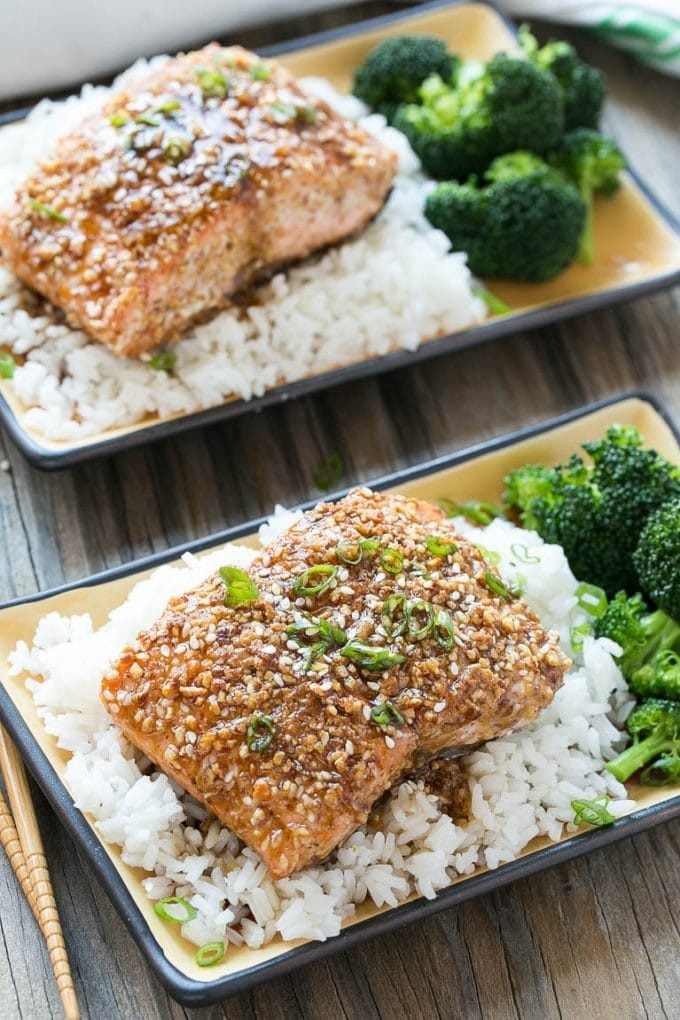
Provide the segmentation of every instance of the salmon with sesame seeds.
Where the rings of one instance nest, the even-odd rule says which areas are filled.
[[[299,260],[362,229],[382,207],[396,171],[396,156],[358,126],[335,113],[325,102],[307,96],[285,68],[238,47],[211,46],[173,59],[119,87],[101,108],[63,139],[18,188],[11,207],[0,218],[0,251],[7,266],[24,282],[64,310],[69,321],[122,356],[136,356],[177,338],[184,328],[225,304],[229,296],[293,261]]]
[[[504,587],[475,545],[457,533],[438,509],[420,501],[358,489],[334,504],[320,503],[257,555],[246,572],[225,569],[169,603],[161,618],[121,654],[102,680],[102,701],[127,738],[262,856],[275,878],[285,877],[328,856],[339,843],[366,821],[375,803],[396,782],[447,749],[471,747],[532,721],[550,702],[571,663],[558,647],[558,635],[544,630],[534,612]]]

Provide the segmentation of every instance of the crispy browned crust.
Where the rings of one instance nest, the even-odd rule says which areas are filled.
[[[366,818],[376,799],[407,770],[447,747],[469,746],[497,736],[531,720],[550,702],[570,663],[558,648],[556,634],[546,633],[524,602],[497,597],[485,584],[486,563],[478,549],[453,531],[439,510],[418,501],[357,490],[336,504],[321,504],[259,554],[248,573],[260,592],[257,601],[233,610],[224,606],[225,587],[218,574],[171,603],[157,623],[142,634],[103,678],[103,701],[128,738],[261,854],[275,877],[285,876],[325,856]],[[382,672],[370,672],[331,649],[304,671],[305,655],[285,634],[297,613],[326,617],[352,637],[390,647],[406,660]],[[380,626],[384,601],[395,591],[448,609],[455,623],[456,643],[447,651],[434,640],[387,639]],[[333,587],[318,595],[297,598],[292,588],[303,571],[317,563],[341,566]],[[379,538],[381,550],[355,566],[342,566],[335,551],[339,541]],[[263,753],[247,749],[247,724],[258,711],[272,719],[276,736]],[[369,719],[372,706],[387,699],[404,719],[384,728]],[[425,540],[434,532],[456,538],[457,550],[446,557],[428,553]],[[404,555],[404,570],[392,575],[381,566],[381,554],[388,546]]]
[[[395,172],[397,159],[364,131],[332,111],[325,103],[308,99],[285,68],[267,60],[265,78],[258,78],[263,61],[240,47],[224,48],[215,45],[174,59],[113,95],[103,108],[60,142],[55,150],[21,186],[8,213],[0,218],[0,248],[7,265],[25,282],[65,310],[69,320],[122,355],[134,356],[176,337],[188,323],[224,303],[226,296],[261,277],[268,267],[300,259],[359,230],[381,208]],[[209,96],[201,86],[203,70],[218,73],[229,87],[226,96]],[[34,203],[48,207],[67,221],[52,217]]]

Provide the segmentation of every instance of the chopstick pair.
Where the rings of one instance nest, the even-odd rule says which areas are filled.
[[[60,921],[23,761],[4,729],[0,725],[0,765],[12,811],[0,792],[0,839],[46,942],[62,1004],[67,1020],[79,1020],[80,1015]]]

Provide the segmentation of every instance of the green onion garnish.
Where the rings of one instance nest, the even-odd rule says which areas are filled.
[[[475,282],[471,289],[473,294],[481,299],[486,305],[488,309],[492,314],[497,315],[506,314],[512,311],[511,307],[509,306],[485,287]]]
[[[426,549],[433,555],[438,556],[447,556],[451,555],[457,551],[458,547],[455,542],[450,542],[436,535],[428,535],[425,540]]]
[[[414,640],[421,640],[428,636],[433,627],[434,621],[434,609],[431,604],[421,599],[418,599],[407,603],[406,608],[406,618],[407,622],[406,631],[407,635]]]
[[[113,127],[119,128],[128,123],[130,119],[129,115],[120,110],[110,115],[109,122]]]
[[[326,457],[321,463],[317,469],[314,476],[314,480],[317,486],[320,490],[325,492],[330,490],[337,484],[343,473],[344,467],[342,459],[338,453],[333,453]]]
[[[581,582],[576,589],[575,593],[579,607],[591,616],[595,618],[600,618],[606,613],[608,602],[606,594],[602,588],[585,582]]]
[[[376,671],[381,671],[404,662],[406,656],[391,652],[388,648],[372,646],[358,639],[352,639],[340,650],[340,654],[355,663],[369,670]]]
[[[227,592],[223,604],[229,608],[235,608],[256,600],[259,596],[259,590],[247,574],[241,569],[231,566],[220,567],[219,573],[227,588]]]
[[[261,63],[251,64],[249,71],[250,77],[254,80],[269,80],[271,77],[271,70],[268,65]]]
[[[193,919],[197,916],[197,911],[186,899],[176,896],[170,896],[157,901],[154,905],[155,913],[164,920],[179,924],[183,924]],[[176,916],[166,910],[167,906],[179,906],[184,912],[184,916]]]
[[[503,511],[498,507],[490,503],[472,501],[461,503],[445,498],[439,500],[439,506],[448,517],[463,516],[469,523],[487,526],[495,518],[504,516]]]
[[[435,609],[433,632],[435,640],[444,650],[449,650],[453,647],[455,634],[453,619],[448,611],[444,609],[439,608]]]
[[[302,120],[308,123],[314,123],[317,118],[317,112],[314,107],[308,105],[287,103],[283,102],[276,102],[268,105],[268,111],[272,118],[276,123],[283,124],[295,120]]]
[[[249,750],[258,753],[264,752],[270,745],[274,739],[276,728],[274,723],[271,717],[258,712],[251,716],[247,729],[247,746]]]
[[[592,800],[582,799],[575,800],[571,802],[571,807],[574,812],[574,823],[578,825],[585,823],[595,826],[604,826],[613,823],[616,819],[608,810],[608,806],[610,799],[607,795],[602,795]]]
[[[389,546],[382,552],[380,560],[381,567],[388,573],[397,575],[403,571],[404,557],[400,551]]]
[[[499,553],[489,549],[481,544],[477,544],[477,547],[487,561],[493,566],[499,565],[501,561],[501,557]]]
[[[0,351],[0,378],[6,379],[10,379],[13,377],[16,366],[13,356],[9,353]]]
[[[591,635],[593,631],[592,623],[586,622],[573,628],[570,635],[570,639],[572,648],[575,653],[579,653],[583,650],[584,642],[584,638]]]
[[[225,942],[215,941],[204,945],[199,948],[195,955],[195,961],[197,965],[202,967],[211,966],[221,961],[225,955],[226,951]]]
[[[188,138],[173,135],[165,139],[163,146],[163,152],[166,157],[171,163],[176,164],[180,162],[188,156],[189,156],[192,150],[192,143]]]
[[[337,556],[340,561],[347,565],[356,565],[362,561],[364,553],[372,556],[379,547],[379,539],[362,539],[357,542],[350,541],[350,540],[339,543],[336,547],[335,551]]]
[[[381,621],[386,634],[390,638],[394,638],[403,633],[407,625],[407,619],[406,612],[407,600],[405,595],[401,593],[394,593],[387,598],[383,606]]]
[[[195,68],[200,88],[205,97],[224,98],[228,92],[229,83],[226,77],[218,70],[210,70],[203,68]]]
[[[331,564],[317,564],[304,571],[297,580],[293,588],[294,593],[299,596],[311,596],[321,594],[327,590],[332,584],[339,570],[339,567]],[[317,583],[313,583],[313,578],[323,578]]]
[[[177,361],[177,354],[172,351],[163,351],[157,353],[150,357],[147,363],[149,367],[156,371],[171,371],[174,367]]]
[[[391,702],[387,701],[374,705],[371,709],[370,716],[370,720],[383,728],[393,724],[402,725],[405,723],[405,719],[394,705]]]
[[[175,111],[181,108],[181,105],[179,101],[175,99],[170,98],[157,105],[152,111],[152,113],[158,113],[166,115]]]
[[[540,563],[541,561],[540,557],[530,553],[528,547],[521,543],[515,543],[511,545],[510,550],[517,560],[523,563]]]
[[[314,107],[307,105],[301,105],[296,107],[296,118],[303,120],[307,123],[315,123],[317,119],[317,112]]]
[[[287,636],[299,646],[305,648],[305,658],[303,672],[307,672],[316,659],[331,649],[345,644],[347,636],[344,630],[334,625],[327,619],[317,619],[308,618],[300,622],[289,625],[286,629]]]
[[[156,127],[160,126],[160,122],[153,112],[149,111],[145,111],[135,116],[135,123],[142,124],[151,127]]]
[[[61,223],[66,223],[69,221],[69,217],[50,206],[32,198],[28,198],[26,201],[27,205],[34,210],[52,219]]]
[[[511,601],[517,597],[517,593],[508,588],[498,576],[494,575],[487,567],[484,577],[485,582],[492,592],[498,595],[507,601]]]

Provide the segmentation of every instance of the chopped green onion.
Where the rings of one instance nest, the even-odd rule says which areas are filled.
[[[130,121],[130,116],[122,111],[117,111],[110,115],[109,122],[113,127],[120,128]]]
[[[381,567],[388,573],[397,575],[403,571],[404,557],[400,551],[389,546],[382,552],[380,560]]]
[[[170,896],[157,901],[154,905],[154,910],[156,914],[164,920],[179,924],[183,924],[189,922],[197,916],[197,911],[186,899],[176,896]],[[185,916],[178,917],[171,913],[166,908],[169,906],[178,906],[185,912]]]
[[[211,966],[219,962],[224,958],[226,951],[226,947],[224,942],[216,941],[204,945],[199,948],[195,955],[195,961],[197,965],[202,967]]]
[[[535,555],[530,552],[527,546],[521,543],[515,543],[510,546],[510,550],[517,560],[523,563],[540,563],[541,561],[540,557]]]
[[[255,63],[250,66],[249,71],[250,77],[254,80],[269,80],[271,77],[271,70],[268,65],[261,63]]]
[[[435,639],[440,646],[446,650],[450,650],[454,644],[455,633],[453,620],[449,612],[445,609],[437,608],[435,610],[433,631]]]
[[[256,600],[259,596],[259,590],[247,574],[240,569],[232,566],[221,567],[219,572],[227,588],[227,593],[224,600],[225,607],[235,608]]]
[[[513,309],[482,285],[475,283],[472,287],[472,293],[483,301],[492,314],[497,315],[510,313]]]
[[[317,112],[314,107],[307,105],[300,105],[296,107],[296,117],[310,124],[315,123],[317,119]]]
[[[608,602],[606,594],[602,588],[585,582],[581,582],[576,589],[575,593],[579,607],[591,616],[595,618],[601,618],[606,613]]]
[[[425,540],[425,544],[427,551],[436,556],[447,556],[451,555],[457,551],[458,547],[456,543],[448,541],[436,535],[428,535]]]
[[[528,589],[528,582],[526,576],[522,573],[517,573],[515,579],[515,586],[513,590],[516,597],[524,596]]]
[[[494,518],[503,517],[503,511],[492,503],[471,501],[462,503],[445,498],[439,500],[439,506],[448,517],[463,516],[469,523],[487,526]]]
[[[135,123],[142,124],[151,127],[156,127],[160,126],[160,122],[153,112],[149,111],[145,111],[135,116]]]
[[[192,148],[192,143],[189,138],[172,135],[165,139],[163,146],[163,152],[167,159],[173,164],[177,164],[190,155]]]
[[[405,595],[401,593],[394,593],[387,598],[383,606],[381,621],[386,634],[390,638],[394,638],[403,633],[407,625],[406,608],[407,604],[407,600]]]
[[[175,111],[181,108],[180,102],[175,99],[169,98],[153,108],[152,113],[158,113],[166,115]]]
[[[379,547],[379,539],[362,539],[357,542],[350,541],[350,540],[339,543],[336,547],[335,551],[338,558],[342,562],[347,565],[356,565],[362,561],[364,552],[372,556]]]
[[[573,628],[572,629],[570,636],[571,645],[574,652],[578,653],[582,652],[584,644],[584,638],[591,635],[593,631],[592,623],[585,622]]]
[[[289,625],[286,629],[286,635],[299,646],[306,648],[303,672],[307,672],[316,659],[331,649],[345,644],[347,636],[344,630],[334,625],[327,619],[318,619],[308,618],[303,621]]]
[[[301,596],[311,596],[321,594],[327,590],[332,584],[339,570],[339,567],[331,564],[317,564],[304,571],[296,581],[293,590],[296,595]],[[316,577],[323,578],[317,583],[310,583]]]
[[[501,561],[501,557],[499,553],[489,549],[481,544],[477,544],[477,547],[489,563],[493,566],[498,566]]]
[[[370,716],[370,720],[383,728],[393,724],[402,725],[405,723],[405,719],[394,705],[391,702],[387,701],[374,705],[371,709]]]
[[[404,662],[406,656],[391,652],[388,648],[372,646],[358,639],[352,639],[340,650],[340,654],[355,663],[369,670],[376,671],[381,671]]]
[[[418,576],[424,579],[430,579],[431,575],[423,564],[419,563],[414,563],[411,567],[411,572],[414,576]]]
[[[271,717],[258,712],[251,716],[247,729],[247,746],[249,750],[258,753],[264,752],[270,745],[274,739],[276,728],[274,723]]]
[[[517,593],[508,588],[498,576],[494,575],[487,567],[484,577],[485,582],[492,592],[498,595],[507,601],[511,601],[517,597]]]
[[[195,69],[200,88],[204,96],[216,98],[225,98],[229,87],[229,83],[226,77],[218,70],[210,70],[202,68]]]
[[[14,358],[10,353],[0,351],[0,378],[5,379],[10,379],[13,377],[16,366]]]
[[[431,604],[421,599],[418,599],[407,603],[406,608],[406,618],[407,622],[406,631],[407,635],[414,640],[421,640],[427,637],[433,627],[434,621],[434,609]]]
[[[69,217],[65,214],[60,212],[52,207],[32,198],[28,198],[26,201],[27,205],[34,210],[52,219],[61,223],[66,223],[69,221]]]
[[[616,821],[615,816],[610,813],[607,808],[610,800],[605,794],[592,800],[582,799],[572,801],[571,806],[574,813],[574,823],[578,825],[585,823],[598,827],[608,825]]]
[[[314,107],[308,105],[287,103],[283,102],[276,102],[268,105],[267,109],[273,120],[280,125],[295,120],[302,120],[308,123],[314,123],[317,118],[317,112]]]
[[[156,371],[171,371],[174,367],[177,361],[177,354],[172,351],[162,351],[150,357],[147,363],[149,367]]]
[[[329,491],[337,484],[343,473],[344,467],[342,459],[338,453],[333,453],[324,459],[317,469],[314,476],[314,480],[318,488],[324,492]]]

